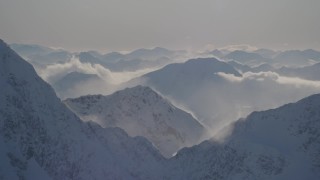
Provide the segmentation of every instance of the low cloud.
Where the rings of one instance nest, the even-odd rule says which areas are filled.
[[[98,75],[101,79],[105,80],[109,84],[119,84],[139,76],[148,72],[150,72],[154,70],[155,69],[144,69],[136,71],[117,72],[113,72],[99,64],[84,63],[80,62],[80,60],[74,57],[67,62],[63,64],[59,64],[49,65],[48,66],[44,68],[39,70],[39,73],[41,77],[45,80],[50,83],[53,83],[61,78],[67,74],[75,71],[88,74],[94,74]]]
[[[231,45],[220,48],[219,49],[219,50],[224,51],[228,51],[230,52],[238,50],[250,52],[257,50],[259,49],[257,47],[245,44],[240,44],[238,45]]]
[[[222,73],[220,72],[215,74],[224,79],[212,82],[206,82],[197,87],[186,97],[175,100],[192,111],[197,118],[211,129],[212,136],[214,135],[226,126],[240,118],[245,117],[251,112],[265,110],[278,107],[285,104],[297,101],[303,98],[320,92],[320,81],[315,81],[305,80],[300,78],[290,77],[285,77],[273,72],[263,72],[255,73],[249,72],[242,74],[242,77],[238,77],[231,74]]]
[[[60,98],[64,99],[70,97],[76,97],[81,95],[92,94],[108,94],[112,93],[117,90],[121,89],[126,87],[123,84],[123,83],[140,76],[146,73],[153,71],[155,69],[149,68],[143,69],[135,71],[113,72],[103,66],[99,64],[83,63],[76,57],[72,57],[68,62],[64,63],[59,63],[47,66],[43,68],[37,70],[38,74],[46,81],[52,85],[58,81],[69,73],[74,72],[78,72],[88,74],[94,74],[98,76],[102,81],[90,80],[86,81],[82,81],[74,86],[69,88],[62,92],[57,92]]]
[[[302,79],[297,77],[290,77],[282,76],[277,73],[268,71],[270,72],[257,72],[259,73],[247,72],[243,74],[242,73],[242,77],[238,77],[233,75],[234,74],[228,74],[221,72],[215,73],[218,75],[231,82],[236,82],[241,83],[239,82],[247,81],[268,82],[275,82],[279,84],[286,85],[291,85],[297,87],[297,88],[308,87],[320,88],[320,81],[315,81]]]

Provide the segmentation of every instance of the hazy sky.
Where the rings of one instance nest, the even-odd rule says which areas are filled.
[[[119,50],[130,50],[135,48],[160,46],[175,49],[198,48],[211,44],[217,47],[234,44],[248,44],[260,47],[277,48],[311,48],[320,49],[320,0],[25,0],[24,0],[0,0],[0,38],[10,43],[32,43],[75,50],[95,49],[104,51]]]

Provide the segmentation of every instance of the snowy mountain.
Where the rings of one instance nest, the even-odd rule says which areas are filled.
[[[243,51],[237,50],[235,51],[233,51],[223,57],[224,59],[237,61],[243,64],[250,65],[259,65],[263,63],[270,62],[271,62],[271,59],[267,58],[266,58],[262,56],[257,53]]]
[[[240,120],[233,125],[233,131],[230,137],[223,140],[219,139],[212,139],[194,147],[182,149],[174,158],[170,159],[169,167],[170,171],[168,176],[172,179],[274,179],[319,179],[320,175],[320,93],[304,99],[296,103],[288,104],[276,109],[260,112],[256,112],[249,115],[246,119]]]
[[[206,54],[210,54],[214,56],[215,57],[219,58],[223,58],[225,55],[223,52],[218,50],[219,49],[215,49],[211,51]]]
[[[311,65],[316,63],[320,61],[320,52],[310,49],[309,49],[301,51],[302,50],[290,50],[282,52],[278,54],[274,57],[274,63],[279,67],[283,66],[294,67],[298,67]]]
[[[277,72],[286,76],[297,77],[304,79],[319,81],[320,81],[320,63],[317,63],[312,65],[301,67],[292,68],[288,67],[284,67],[277,69]]]
[[[184,63],[180,63],[170,64],[159,70],[147,74],[138,79],[133,80],[131,83],[137,82],[152,87],[163,95],[168,97],[176,103],[193,112],[194,114],[200,121],[209,126],[216,126],[215,122],[216,117],[224,115],[230,115],[230,109],[221,106],[224,96],[229,96],[229,89],[221,91],[219,90],[225,88],[225,79],[217,74],[222,72],[233,75],[236,77],[241,77],[241,74],[234,69],[231,65],[213,58],[201,58],[197,59],[191,59]],[[230,119],[234,119],[234,117],[230,117]]]
[[[79,52],[81,53],[77,54],[78,59],[79,57],[80,62],[87,63],[96,64],[100,64],[105,66],[99,56],[98,56],[94,54],[89,52]]]
[[[117,72],[126,71],[135,71],[144,69],[149,68],[159,68],[163,66],[172,62],[172,59],[170,59],[166,57],[160,57],[162,58],[155,59],[151,61],[152,60],[145,60],[136,58],[134,59],[118,59],[117,62],[115,62],[107,63],[106,67],[113,71]]]
[[[217,136],[209,141],[205,141],[198,145],[180,150],[177,155],[168,160],[164,159],[152,145],[145,138],[139,137],[132,138],[119,128],[104,128],[93,122],[84,123],[57,98],[52,88],[38,76],[32,66],[25,61],[0,40],[0,163],[0,179],[142,179],[298,179],[318,180],[320,175],[320,94],[314,95],[293,103],[274,109],[250,114],[247,118],[239,120],[230,127],[230,135],[222,137]]]
[[[42,55],[47,54],[52,52],[55,50],[48,47],[32,44],[19,44],[13,43],[15,44],[11,44],[10,47],[21,56],[23,56],[27,57],[31,55],[37,55],[35,54]]]
[[[33,64],[42,65],[42,66],[54,64],[59,63],[64,63],[69,60],[72,56],[72,53],[62,50],[56,50],[47,54],[41,55],[42,54],[37,54],[28,56],[29,62]]]
[[[53,82],[52,86],[57,94],[61,99],[65,99],[67,97],[78,97],[82,95],[87,95],[84,93],[88,93],[95,94],[100,91],[98,89],[95,90],[93,87],[91,90],[85,87],[94,86],[92,87],[103,84],[108,84],[98,76],[95,74],[88,74],[77,72],[71,72],[66,75],[54,83]],[[79,90],[82,89],[82,91]]]
[[[158,47],[156,47],[152,49],[138,49],[127,54],[127,55],[129,58],[130,59],[136,59],[149,60],[153,60],[158,59],[162,57],[170,57],[174,56],[175,52],[164,48]]]
[[[252,52],[255,53],[256,53],[262,56],[263,57],[272,59],[277,53],[277,52],[273,50],[267,49],[261,48],[263,49],[258,49]]]
[[[232,74],[236,76],[240,76],[242,75],[238,72],[231,66],[224,62],[218,60],[214,58],[200,58],[196,59],[191,59],[184,63],[178,63],[170,64],[159,70],[145,74],[142,78],[147,80],[147,82],[153,86],[162,93],[167,95],[171,93],[178,93],[182,96],[185,91],[191,92],[193,91],[193,87],[198,86],[209,81],[219,81],[218,77],[215,73],[223,72],[227,74]]]
[[[72,53],[69,52],[61,49],[54,49],[47,47],[38,45],[22,44],[11,44],[10,47],[15,51],[22,57],[32,64],[35,68],[39,69],[51,64],[62,63],[63,63],[67,61],[72,57]]]
[[[186,52],[178,51],[174,51],[163,48],[158,47],[151,49],[138,49],[127,54],[122,54],[118,52],[113,52],[105,54],[101,54],[95,51],[89,51],[74,53],[61,49],[55,49],[43,46],[38,45],[26,44],[10,44],[11,48],[35,67],[37,71],[44,68],[49,65],[56,64],[63,64],[70,61],[73,56],[79,58],[80,62],[84,63],[99,64],[110,70],[119,72],[124,71],[134,71],[143,69],[148,68],[158,68],[170,63],[175,59],[186,54]]]
[[[163,158],[153,146],[145,139],[141,137],[131,138],[122,130],[118,128],[109,128],[105,129],[92,122],[84,123],[62,103],[56,96],[52,88],[38,76],[32,66],[22,59],[1,40],[0,45],[0,141],[1,148],[0,153],[1,160],[0,163],[0,179],[120,179],[156,179],[161,176]]]
[[[119,127],[123,129],[131,136],[141,136],[145,137],[155,145],[165,157],[170,157],[181,148],[194,145],[200,142],[206,135],[206,130],[202,125],[189,114],[175,107],[170,103],[148,87],[138,86],[137,87],[124,89],[108,96],[97,95],[80,97],[75,99],[67,99],[64,102],[69,108],[85,121],[91,120],[98,123],[103,127]]]
[[[113,62],[117,62],[118,60],[125,59],[125,55],[118,52],[112,52],[108,53],[102,56],[101,58],[105,59],[106,61]]]
[[[110,53],[103,55],[98,55],[88,52],[82,52],[77,55],[80,61],[84,63],[99,64],[112,71],[117,71],[115,72],[124,71],[134,71],[147,68],[152,68],[164,66],[172,61],[169,57],[174,57],[173,56],[173,52],[162,48],[156,48],[151,50],[147,49],[140,49],[126,55],[115,52]]]
[[[273,69],[270,65],[254,67],[244,66],[249,68],[249,72],[244,72],[242,75],[238,72],[227,62],[219,61],[213,58],[205,58],[201,59],[188,60],[186,63],[174,64],[169,65],[159,70],[146,74],[136,81],[151,87],[162,94],[183,109],[191,111],[198,120],[210,128],[213,134],[228,123],[245,116],[254,111],[259,111],[277,107],[284,104],[295,101],[320,91],[319,84],[301,81],[294,78],[283,77],[276,73],[268,71]],[[265,70],[267,72],[259,72]]]
[[[249,72],[259,73],[260,72],[269,72],[267,71],[275,72],[276,70],[276,68],[275,68],[269,64],[268,63],[264,63],[257,66],[250,66],[240,63],[236,61],[227,61],[227,63],[234,67],[236,70],[242,73]]]

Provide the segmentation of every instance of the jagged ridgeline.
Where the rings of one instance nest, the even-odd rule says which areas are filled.
[[[207,129],[189,114],[171,104],[168,100],[165,99],[150,88],[142,86],[136,86],[136,87],[124,89],[108,96],[96,95],[88,95],[73,99],[68,99],[63,102],[80,117],[86,121],[92,120],[98,123],[104,127],[119,127],[123,129],[131,136],[141,136],[145,137],[153,143],[165,157],[170,157],[180,149],[184,147],[188,147],[200,143],[208,134]]]

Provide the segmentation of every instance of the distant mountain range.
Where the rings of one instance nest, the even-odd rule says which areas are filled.
[[[292,67],[299,67],[311,65],[320,62],[320,52],[312,49],[302,50],[275,51],[267,49],[260,49],[250,52],[240,50],[232,51],[227,53],[220,51],[217,49],[207,53],[215,56],[223,60],[227,60],[236,61],[245,65],[255,66],[266,63],[275,67],[279,68],[283,66]]]
[[[293,78],[290,83],[281,77],[282,73],[277,74],[277,69],[268,64],[263,64],[253,67],[233,61],[227,62],[213,58],[200,58],[190,60],[184,63],[170,64],[159,70],[148,73],[141,77],[131,81],[129,84],[143,84],[152,87],[171,100],[176,104],[187,110],[191,110],[200,121],[216,131],[227,123],[247,115],[252,111],[269,109],[291,102],[320,91],[320,89],[307,83],[301,86],[295,83]],[[235,70],[240,68],[240,71]]]
[[[158,47],[151,49],[138,49],[127,54],[122,54],[117,52],[113,52],[105,54],[101,54],[95,51],[90,51],[77,53],[73,53],[60,49],[54,49],[42,46],[37,45],[21,44],[11,44],[12,49],[25,58],[31,63],[38,68],[42,68],[47,65],[58,63],[62,64],[69,61],[73,55],[74,56],[78,57],[81,62],[95,64],[99,64],[112,71],[134,71],[145,68],[151,68],[160,67],[173,62],[174,59],[184,55],[187,52],[181,51],[174,51],[163,48]]]

